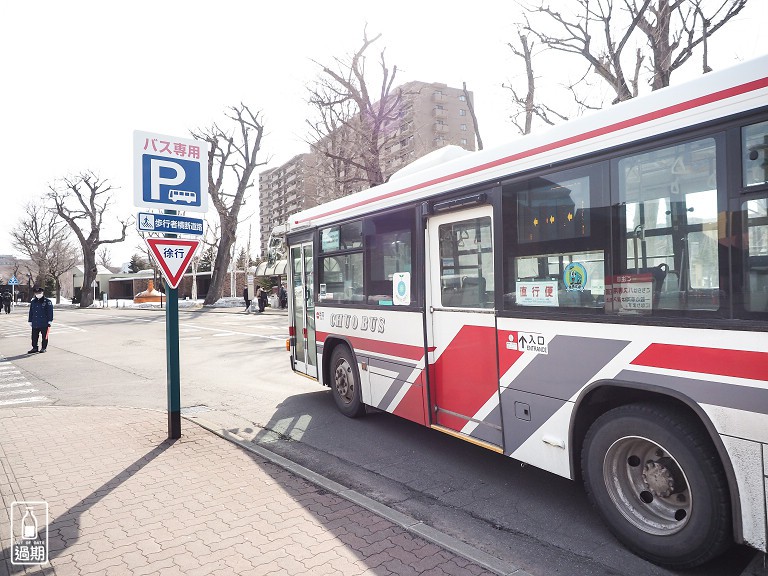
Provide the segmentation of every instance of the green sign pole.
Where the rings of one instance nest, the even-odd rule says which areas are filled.
[[[177,439],[181,437],[180,367],[179,336],[178,289],[170,288],[166,280],[166,337],[167,359],[167,388],[168,410],[168,439]]]
[[[167,360],[167,392],[168,414],[168,439],[177,439],[181,438],[180,372],[179,331],[178,289],[171,288],[166,280],[166,338]],[[163,210],[167,214],[176,214],[176,210]],[[175,238],[176,234],[165,234],[165,238]]]

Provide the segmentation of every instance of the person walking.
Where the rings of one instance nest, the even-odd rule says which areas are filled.
[[[267,291],[262,287],[260,286],[258,296],[258,304],[259,312],[264,312],[267,302]]]
[[[243,298],[245,302],[245,312],[248,312],[251,305],[251,300],[249,300],[248,287],[249,286],[245,286],[243,289]]]
[[[9,314],[11,310],[12,296],[7,290],[2,295],[2,307],[6,314]]]
[[[279,300],[279,305],[281,309],[287,308],[287,292],[285,287],[285,283],[281,283],[278,294]]]
[[[53,305],[50,299],[45,297],[42,288],[36,286],[34,289],[34,297],[31,302],[29,311],[28,320],[32,328],[32,349],[28,351],[28,354],[46,352],[50,327],[53,321]],[[42,346],[38,351],[38,342],[42,335]]]

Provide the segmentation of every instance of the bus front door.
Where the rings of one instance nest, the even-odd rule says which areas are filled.
[[[293,330],[293,334],[291,351],[294,370],[317,379],[317,368],[315,334],[314,301],[312,292],[313,288],[313,270],[312,247],[311,242],[290,246],[292,294],[291,309],[291,326]]]
[[[494,280],[492,207],[484,206],[429,217],[428,225],[428,252],[427,275],[430,396],[433,427],[500,451],[502,437],[498,382],[494,293]]]

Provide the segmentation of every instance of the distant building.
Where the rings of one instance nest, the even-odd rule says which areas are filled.
[[[471,151],[475,151],[475,128],[464,91],[459,88],[451,88],[445,84],[414,81],[397,87],[403,94],[398,117],[389,127],[389,139],[386,143],[381,158],[382,169],[385,181],[395,172],[418,158],[447,145],[452,144]],[[266,257],[270,233],[277,226],[285,223],[289,215],[342,195],[356,192],[368,187],[366,183],[356,182],[343,191],[330,190],[327,174],[327,161],[320,153],[310,152],[295,156],[283,165],[260,173],[259,179],[261,254]],[[340,137],[343,141],[343,135],[336,134],[329,137]],[[469,92],[470,100],[474,96]]]

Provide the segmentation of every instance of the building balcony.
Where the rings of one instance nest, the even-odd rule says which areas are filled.
[[[449,132],[449,125],[445,124],[436,123],[434,127],[435,132],[439,134],[444,134]]]
[[[432,97],[432,101],[437,102],[444,102],[448,100],[448,99],[447,95],[446,95],[441,92],[437,91],[435,92],[434,92]]]
[[[448,116],[448,112],[447,110],[443,108],[439,108],[435,107],[434,109],[433,107],[433,116],[436,117],[441,118],[446,117]]]

